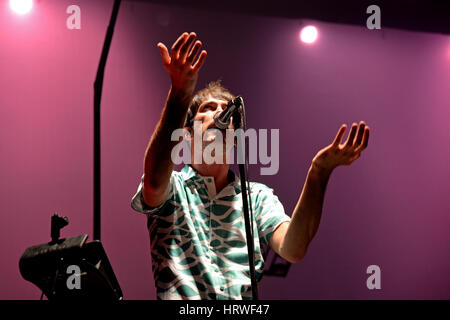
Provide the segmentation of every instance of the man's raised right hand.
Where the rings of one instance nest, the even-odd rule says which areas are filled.
[[[197,35],[193,32],[189,34],[185,32],[176,40],[171,49],[170,56],[166,46],[160,42],[157,46],[160,51],[162,57],[163,65],[169,74],[172,84],[172,88],[178,91],[179,90],[185,94],[192,95],[194,91],[198,77],[198,72],[202,66],[208,53],[204,50],[202,51],[194,63],[194,59],[200,51],[202,44],[199,40],[194,41]]]

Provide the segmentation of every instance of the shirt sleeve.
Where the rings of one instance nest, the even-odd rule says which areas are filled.
[[[143,175],[142,177],[136,193],[133,197],[131,201],[131,206],[135,211],[149,215],[154,215],[159,213],[165,205],[169,199],[171,197],[168,195],[172,194],[173,186],[173,182],[174,178],[172,173],[170,180],[170,187],[165,199],[162,204],[157,207],[151,207],[146,204],[144,200],[142,192],[143,184]]]
[[[259,183],[260,189],[257,194],[256,201],[256,209],[254,209],[256,213],[255,217],[256,219],[259,235],[260,242],[268,245],[273,233],[281,223],[285,222],[290,221],[290,217],[285,214],[284,208],[282,204],[274,193],[273,189]]]

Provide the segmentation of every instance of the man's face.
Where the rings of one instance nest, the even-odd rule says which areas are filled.
[[[202,121],[202,134],[208,129],[215,128],[214,117],[219,113],[226,109],[228,102],[224,100],[213,98],[212,96],[208,96],[208,98],[203,101],[200,105],[194,118],[194,121]],[[232,129],[232,121],[230,121],[229,129]]]
[[[202,149],[196,150],[195,142],[194,144],[195,139],[192,139],[194,136],[194,128],[190,128],[191,137],[191,142],[192,154],[196,152],[202,152],[208,145],[217,140],[217,127],[215,126],[214,117],[221,112],[227,108],[228,101],[214,98],[212,96],[208,96],[200,105],[195,116],[194,117],[193,122],[200,121],[201,123]],[[225,130],[219,130],[222,134],[221,141],[223,144],[223,154],[225,158],[232,149],[229,148],[233,146],[233,139],[227,149],[226,134]],[[233,129],[232,120],[232,116],[228,129]],[[208,130],[209,129],[216,129],[214,130]],[[225,159],[222,161],[226,161],[226,157]]]

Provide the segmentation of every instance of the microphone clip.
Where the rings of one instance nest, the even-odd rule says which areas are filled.
[[[217,128],[223,130],[227,129],[230,123],[230,119],[233,114],[237,113],[238,109],[243,105],[243,100],[241,96],[237,96],[237,97],[228,102],[227,107],[225,110],[219,113],[214,117],[214,121]],[[236,121],[233,121],[234,124],[236,124]],[[237,122],[238,123],[241,121]]]

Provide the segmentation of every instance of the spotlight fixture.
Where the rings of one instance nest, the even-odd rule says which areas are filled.
[[[30,12],[33,6],[33,1],[31,0],[9,0],[9,4],[11,9],[12,10],[16,13],[20,15],[24,15]]]
[[[307,44],[311,44],[315,42],[317,40],[318,36],[318,31],[316,27],[311,25],[308,25],[301,29],[300,34],[300,40],[305,43]]]

